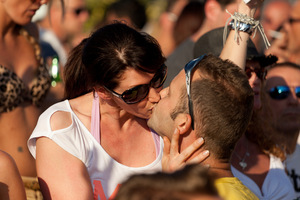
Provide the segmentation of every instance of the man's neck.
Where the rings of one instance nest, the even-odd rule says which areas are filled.
[[[216,175],[216,178],[233,177],[233,175],[231,171],[230,162],[229,164],[229,159],[219,159],[215,158],[213,154],[210,153],[209,157],[204,160],[201,164],[209,167],[212,172]],[[191,160],[197,156],[201,153],[203,153],[206,149],[201,148],[195,152],[188,160]]]
[[[214,159],[213,156],[209,156],[203,163],[204,165],[208,165],[211,172],[215,174],[217,179],[218,178],[233,177],[233,173],[232,175],[230,164],[228,160]]]

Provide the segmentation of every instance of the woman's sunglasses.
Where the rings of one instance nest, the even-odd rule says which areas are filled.
[[[162,86],[166,79],[167,75],[167,66],[165,65],[163,65],[156,73],[152,79],[151,80],[149,84],[145,84],[136,86],[123,92],[122,94],[118,94],[118,93],[112,90],[111,90],[104,86],[107,90],[117,97],[121,98],[125,103],[130,104],[134,104],[139,102],[146,98],[149,92],[150,88],[151,87],[156,89],[162,87]]]
[[[259,79],[262,80],[264,79],[266,75],[266,71],[262,69],[253,68],[249,67],[245,67],[245,72],[249,80],[251,78],[252,74],[253,71]]]
[[[291,92],[291,88],[294,88],[295,89],[295,93],[298,98],[300,98],[300,86],[295,87],[281,86],[277,86],[272,88],[268,91],[268,92],[271,98],[277,100],[282,100],[287,98]]]

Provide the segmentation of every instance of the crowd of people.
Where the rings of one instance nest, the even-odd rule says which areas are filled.
[[[84,31],[84,26],[91,14],[86,0],[6,0],[0,2],[0,75],[2,82],[0,89],[0,170],[0,199],[32,200],[53,199],[110,199],[123,200],[162,199],[244,199],[300,200],[300,0],[251,0],[248,4],[241,0],[166,0],[156,23],[150,22],[147,17],[146,7],[139,0],[118,0],[108,6],[103,18],[89,34]]]

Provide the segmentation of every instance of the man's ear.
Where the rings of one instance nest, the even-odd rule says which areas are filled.
[[[218,20],[219,13],[222,9],[221,10],[221,5],[215,0],[209,0],[207,1],[206,2],[204,8],[205,13],[205,17],[210,21],[213,21]]]
[[[191,128],[191,116],[189,114],[181,113],[179,114],[178,114],[175,120],[176,129],[177,128],[178,128],[180,133],[180,134],[184,134],[188,132]]]
[[[104,88],[100,86],[96,88],[93,89],[97,92],[97,93],[100,98],[103,99],[107,99],[105,100],[111,99],[111,94]]]

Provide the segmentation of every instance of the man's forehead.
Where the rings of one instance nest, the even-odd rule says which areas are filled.
[[[183,68],[178,74],[172,81],[170,84],[170,86],[171,88],[178,89],[179,86],[181,88],[185,83],[185,73]]]
[[[277,67],[269,70],[266,77],[266,85],[269,86],[274,86],[280,84],[286,85],[289,80],[290,75],[293,74],[299,74],[300,76],[300,70],[298,70],[288,66],[283,66],[281,67]]]

